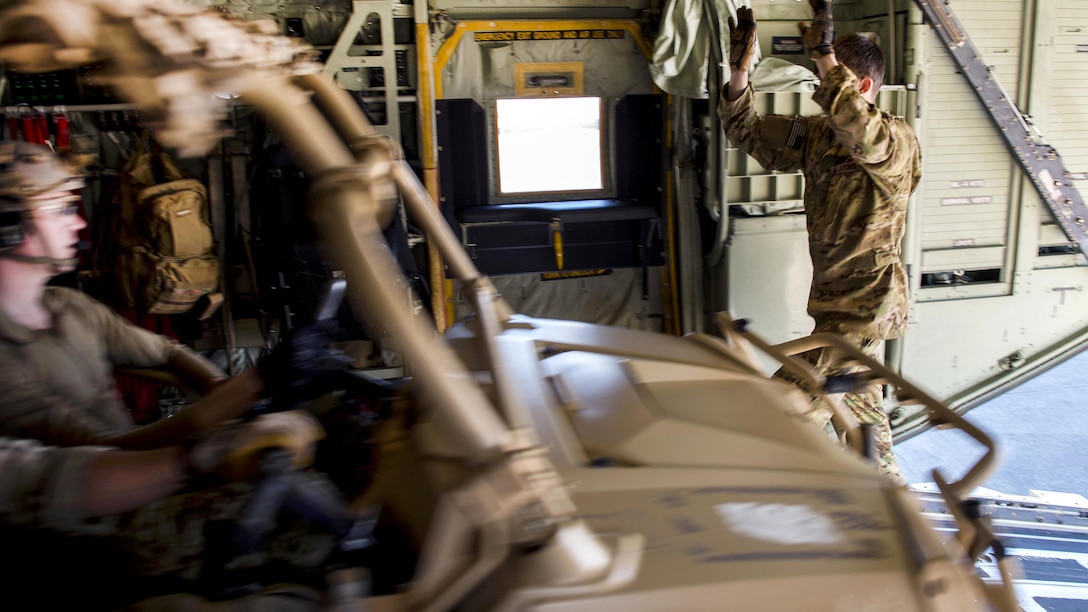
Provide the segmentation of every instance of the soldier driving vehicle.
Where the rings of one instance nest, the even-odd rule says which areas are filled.
[[[254,373],[244,374],[213,391],[226,374],[184,346],[131,325],[103,305],[78,292],[63,287],[45,287],[51,277],[75,269],[78,233],[87,223],[80,217],[77,203],[82,182],[73,169],[68,167],[45,145],[12,140],[1,150],[4,186],[5,243],[0,259],[0,363],[8,374],[0,385],[0,432],[59,445],[102,444],[137,449],[179,444],[186,436],[242,414],[259,396],[261,385]],[[111,373],[114,366],[150,367],[165,366],[209,396],[176,419],[132,434],[133,424],[114,391]]]
[[[247,434],[223,422],[243,416],[263,393],[288,390],[293,379],[311,374],[314,357],[301,333],[283,343],[255,369],[225,382],[221,370],[178,343],[130,325],[105,306],[69,288],[44,286],[50,278],[75,268],[77,232],[86,225],[78,213],[79,190],[83,185],[77,171],[45,145],[12,140],[3,145],[0,180],[7,223],[0,272],[0,325],[5,376],[0,386],[5,474],[5,518],[9,523],[57,531],[107,533],[123,547],[167,547],[169,552],[138,560],[141,574],[185,573],[194,544],[182,525],[222,512],[221,506],[239,506],[240,492],[219,490],[208,496],[195,493],[151,504],[182,488],[187,476],[210,471],[230,455],[254,454],[262,447],[261,437],[282,437],[296,455],[319,436],[320,426],[304,413],[283,413],[256,419]],[[206,395],[168,420],[136,429],[119,400],[110,375],[115,366],[163,367]],[[86,522],[86,518],[138,509],[124,520],[125,528]],[[35,538],[8,537],[9,550],[43,545]],[[114,561],[135,579],[134,561],[121,555]],[[100,455],[105,446],[149,452]],[[32,441],[77,449],[43,448]],[[112,544],[97,552],[110,556]],[[49,594],[39,593],[43,606]],[[173,540],[167,535],[177,523]]]
[[[1052,229],[1076,243],[1078,200],[1056,154],[1036,131],[1020,144],[985,85],[964,91],[1015,153],[1008,175],[953,178],[920,166],[918,142],[942,155],[924,77],[971,43],[948,7],[864,1],[836,2],[833,40],[830,3],[705,3],[628,1],[557,6],[462,1],[283,3],[12,0],[0,5],[8,142],[13,180],[0,303],[19,351],[35,341],[65,345],[51,356],[13,359],[8,389],[33,388],[0,403],[5,469],[1,520],[24,556],[34,581],[14,582],[5,601],[33,609],[59,593],[90,607],[450,610],[573,609],[1014,609],[1053,604],[1016,567],[1022,541],[998,539],[1017,512],[972,495],[997,466],[992,438],[955,411],[1016,377],[933,339],[926,327],[971,297],[1025,300],[1008,279],[1013,262],[1034,277],[1081,274],[1083,267],[1022,262],[976,235],[971,250],[947,245],[926,223],[987,202],[976,190],[1017,184],[997,199],[1027,225],[1036,197],[1056,212]],[[924,512],[913,492],[881,473],[893,471],[888,426],[940,425],[963,432],[982,452],[962,475],[935,472]],[[168,367],[180,356],[209,374],[186,386],[184,366],[149,409],[163,418],[137,428],[111,381],[121,366]],[[1002,342],[1037,343],[1018,364],[1076,342],[1063,323],[1005,332]],[[73,264],[83,220],[55,202],[82,204],[96,241],[96,266]],[[887,60],[886,77],[861,69],[849,49]],[[921,14],[960,41],[931,46]],[[75,265],[74,290],[45,286],[49,279]],[[85,161],[80,183],[54,150]],[[1005,240],[1061,237],[1006,228]],[[72,550],[49,574],[52,546]],[[58,573],[71,590],[37,588]],[[90,521],[104,533],[68,535]],[[838,301],[824,299],[848,286],[860,290]],[[954,357],[940,372],[916,368]],[[1043,35],[1049,12],[1032,21]],[[798,37],[800,19],[816,24]]]

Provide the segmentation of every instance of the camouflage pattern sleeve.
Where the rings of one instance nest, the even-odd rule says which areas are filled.
[[[893,133],[892,124],[885,121],[880,110],[863,98],[858,89],[859,78],[848,68],[841,63],[827,72],[820,85],[813,95],[813,99],[826,112],[828,125],[834,133],[838,142],[860,163],[874,165],[885,161],[891,156],[896,145],[897,134]]]
[[[754,106],[754,93],[750,85],[736,100],[728,101],[728,84],[722,88],[719,100],[718,113],[726,136],[733,145],[751,156],[764,168],[786,172],[794,172],[801,169],[804,157],[802,146],[805,142],[805,135],[808,119],[801,117],[788,117],[780,115],[760,116]]]
[[[114,528],[110,520],[91,519],[78,510],[78,495],[88,462],[95,454],[108,450],[102,447],[57,448],[44,446],[35,441],[11,438],[0,438],[0,522],[10,526],[33,528],[45,528],[74,533],[104,533]]]
[[[867,339],[888,339],[903,336],[909,324],[909,280],[900,256],[909,197],[919,183],[921,172],[920,147],[911,127],[902,119],[880,111],[861,97],[857,89],[857,77],[842,65],[830,69],[812,98],[827,111],[811,129],[811,162],[805,171],[805,205],[813,272],[808,309],[817,326]]]

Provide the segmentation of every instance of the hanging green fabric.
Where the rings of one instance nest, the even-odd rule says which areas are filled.
[[[745,3],[732,0],[670,0],[663,10],[659,33],[654,42],[651,68],[651,75],[656,85],[670,94],[691,99],[708,99],[707,85],[712,45],[717,45],[713,55],[723,63],[728,61],[728,20],[731,16],[735,18],[737,6]],[[760,56],[757,50],[753,63],[758,62]],[[729,78],[726,70],[722,80]],[[721,66],[714,65],[715,69],[722,70]]]

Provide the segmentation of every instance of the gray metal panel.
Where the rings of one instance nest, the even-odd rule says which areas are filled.
[[[980,51],[985,62],[993,68],[993,72],[1000,80],[1002,85],[1014,100],[1018,100],[1018,87],[1022,41],[1022,24],[1025,17],[1025,0],[962,0],[950,2],[949,5],[964,24],[976,48]],[[957,75],[962,80],[962,75]]]
[[[385,104],[385,124],[374,123],[375,131],[398,143],[401,137],[399,108],[397,90],[397,77],[395,41],[393,20],[396,4],[385,0],[353,0],[352,5],[353,10],[326,62],[324,73],[326,77],[334,79],[342,87],[349,90],[362,90],[366,85],[360,71],[376,69],[382,70],[385,87],[378,88]],[[368,46],[368,51],[357,51],[354,43],[360,31],[371,20],[371,15],[376,15],[380,25],[381,45]],[[377,52],[377,55],[367,55],[366,52]]]
[[[1088,84],[1082,76],[1088,68],[1088,32],[1088,4],[1074,0],[1063,0],[1041,6],[1037,20],[1036,37],[1047,44],[1037,45],[1037,52],[1033,57],[1033,95],[1029,109],[1040,129],[1061,153],[1068,169],[1073,173],[1073,185],[1083,193],[1088,184],[1088,110],[1083,101],[1088,93]],[[1054,247],[1071,244],[1067,236],[1049,215],[1041,215],[1039,221],[1038,247]],[[1056,268],[1083,264],[1083,257],[1071,255],[1039,255],[1032,264],[1037,268]]]
[[[807,313],[807,301],[812,272],[804,214],[786,215],[733,219],[734,233],[732,245],[726,250],[728,278],[725,288],[728,300],[718,302],[729,304],[729,311],[735,318],[748,318],[751,322],[751,329],[774,344],[805,336],[812,331],[813,322]],[[768,358],[763,358],[767,373],[773,372],[778,367]]]
[[[1004,372],[1000,359],[1020,350],[1028,360],[1088,326],[1088,276],[1082,267],[1065,269],[1032,271],[1021,283],[1017,295],[958,299],[916,304],[914,308],[916,324],[912,326],[904,346],[903,371],[923,388],[941,398],[950,398]],[[961,298],[975,297],[970,290],[986,286],[959,288]]]
[[[1004,265],[1006,258],[1006,249],[1002,246],[995,246],[991,247],[982,247],[927,251],[922,255],[921,272],[944,271],[961,267],[965,269],[980,269],[997,268]]]
[[[928,248],[975,221],[974,212],[990,212],[985,224],[1002,217],[995,200],[994,205],[939,206],[939,198],[988,195],[1011,182],[1005,197],[1011,201],[1009,221],[1016,226],[1007,252],[1016,265],[1005,273],[1013,292],[1003,296],[994,284],[916,290],[911,330],[903,342],[902,371],[938,396],[955,402],[971,402],[996,384],[1037,367],[1044,358],[1082,335],[1088,322],[1088,270],[1075,266],[1078,255],[1036,256],[1037,247],[1070,243],[1029,181],[1017,180],[1023,171],[1009,162],[993,163],[996,151],[1011,159],[992,128],[974,120],[968,129],[944,134],[934,126],[938,119],[950,116],[956,121],[941,123],[941,129],[955,129],[955,123],[969,121],[963,115],[969,93],[960,86],[958,111],[935,112],[931,90],[927,112],[927,140],[923,143],[926,189],[925,228]],[[1012,92],[1019,83],[1005,64],[1019,56],[1033,75],[1030,111],[1041,131],[1062,154],[1071,170],[1088,170],[1084,141],[1088,135],[1088,115],[1079,102],[1088,91],[1083,78],[1088,52],[1078,59],[1075,47],[1065,49],[1067,65],[1057,59],[1063,28],[1081,28],[1088,40],[1088,3],[1078,0],[1034,3],[1038,16],[1025,12],[1024,21],[1038,20],[1033,48],[997,54],[984,53],[987,63],[997,64],[1002,84]],[[1010,24],[996,23],[1007,15],[1004,2],[956,1],[954,7],[969,34],[983,50],[1003,46],[988,30],[1000,26],[1012,36]],[[977,268],[986,267],[981,255],[997,256],[992,248],[964,249],[954,261],[952,250],[927,250],[920,261],[925,269],[962,263]],[[940,76],[928,74],[923,86],[950,92],[964,76],[942,69]],[[976,175],[957,177],[969,181],[953,187],[948,162],[958,156],[967,159],[953,170],[973,169]],[[931,45],[932,68],[944,63],[947,52]],[[1009,372],[1003,358],[1021,352],[1020,369]],[[992,162],[972,166],[976,158]]]
[[[924,131],[919,135],[923,145],[924,181],[918,197],[922,200],[921,236],[922,261],[945,261],[951,270],[969,268],[978,261],[976,255],[965,250],[961,261],[949,256],[948,250],[960,246],[967,248],[1006,246],[1008,241],[1011,182],[1014,170],[1013,163],[1002,138],[971,88],[937,36],[930,36],[928,52],[929,61],[921,84]],[[958,3],[956,7],[964,21],[975,14]],[[996,34],[983,35],[984,45],[997,45]],[[927,258],[925,253],[932,250],[942,251],[940,258]],[[920,300],[933,299],[923,288],[916,297]],[[970,35],[975,36],[975,21],[967,25]],[[998,34],[1013,35],[1006,29],[999,29]],[[939,271],[927,264],[926,271]],[[1014,34],[1019,40],[1019,25]],[[1014,1],[999,4],[1020,4]]]
[[[564,40],[546,41],[476,42],[471,33],[463,37],[438,78],[442,79],[442,98],[472,98],[486,107],[490,99],[515,96],[515,64],[545,62],[581,62],[584,66],[585,95],[618,98],[626,95],[653,93],[654,89],[647,62],[630,33],[626,32],[622,40]]]
[[[655,315],[661,312],[661,292],[652,290],[648,292],[648,299],[642,299],[642,272],[640,268],[613,269],[609,275],[544,281],[541,274],[525,274],[496,276],[491,279],[495,287],[515,312],[529,316],[552,318],[655,331],[662,331],[663,320]],[[462,320],[475,311],[467,302],[459,286],[454,293],[455,320]],[[647,287],[653,288],[661,286],[660,267],[650,267],[648,271]]]
[[[986,64],[985,53],[980,52],[960,21],[945,4],[916,0],[917,4],[933,27],[936,37],[953,57],[953,61],[974,90],[1003,137],[1014,157],[1028,175],[1039,194],[1069,237],[1080,244],[1081,250],[1088,254],[1088,234],[1085,223],[1088,211],[1081,196],[1068,179],[1069,173],[1058,151],[1048,144],[1030,118],[1021,113],[1014,97],[1001,85],[996,63]],[[1000,35],[1000,28],[994,26],[993,6],[987,6],[988,10],[977,17],[978,23],[984,26],[983,35]],[[1030,19],[1011,20],[1008,15],[999,15],[996,23],[1004,24],[1004,30],[1009,30],[1008,23],[1021,21],[1030,24],[1036,24],[1036,3],[1025,3],[1023,9],[1031,12]],[[1012,48],[993,48],[994,55],[1007,54]]]
[[[1088,46],[1088,3],[1081,0],[1056,0],[1049,34],[1050,60],[1046,66],[1036,65],[1047,81],[1045,91],[1036,91],[1032,105],[1032,112],[1041,129],[1048,139],[1062,154],[1068,168],[1074,172],[1088,172],[1088,106],[1084,103],[1088,95]],[[1079,180],[1077,187],[1083,190],[1088,184]]]

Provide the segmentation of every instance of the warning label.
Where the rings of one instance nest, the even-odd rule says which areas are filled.
[[[981,179],[977,179],[975,180],[970,180],[950,181],[950,188],[960,188],[985,187],[985,181]]]
[[[993,203],[993,198],[990,196],[977,196],[973,197],[962,197],[944,198],[940,199],[940,205],[943,206],[966,205],[977,204],[989,204]]]
[[[798,36],[772,36],[772,52],[775,54],[784,54],[797,55],[804,54],[804,45],[802,39]]]
[[[626,30],[558,30],[554,31],[516,31],[478,32],[474,33],[474,41],[479,42],[531,41],[562,40],[599,40],[624,39],[626,35]]]

